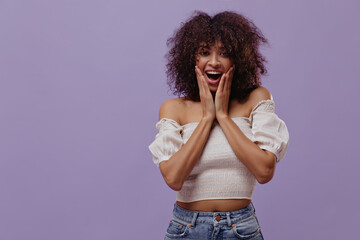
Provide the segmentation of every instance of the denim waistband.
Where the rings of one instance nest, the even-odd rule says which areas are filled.
[[[255,209],[251,201],[250,204],[247,206],[238,210],[227,212],[205,212],[193,211],[185,209],[177,205],[176,203],[174,204],[173,215],[174,220],[176,220],[186,225],[193,226],[197,223],[204,223],[211,224],[226,225],[230,226],[234,223],[242,220],[243,219],[247,218],[255,213]]]

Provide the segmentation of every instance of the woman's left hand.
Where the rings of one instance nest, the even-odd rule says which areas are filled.
[[[216,92],[215,99],[215,105],[216,117],[219,121],[220,118],[224,118],[228,116],[228,111],[229,101],[231,90],[231,85],[235,66],[233,65],[227,72],[223,74],[221,78]]]

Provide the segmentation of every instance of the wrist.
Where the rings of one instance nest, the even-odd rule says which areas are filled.
[[[206,124],[210,124],[210,126],[213,122],[215,118],[215,115],[214,117],[210,116],[203,116],[201,120],[203,122]]]
[[[219,123],[230,119],[229,115],[227,114],[223,114],[225,113],[221,114],[218,114],[217,113],[216,118]]]

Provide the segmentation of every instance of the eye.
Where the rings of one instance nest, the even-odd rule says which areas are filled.
[[[226,57],[229,57],[229,54],[226,52],[222,52],[221,51],[220,56]]]
[[[209,51],[203,50],[201,51],[199,51],[199,55],[204,56],[208,56],[209,55]]]

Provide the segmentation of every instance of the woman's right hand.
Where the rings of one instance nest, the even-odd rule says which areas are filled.
[[[200,99],[203,113],[203,118],[208,119],[206,120],[212,121],[215,119],[216,113],[215,108],[215,104],[213,98],[213,97],[207,84],[205,78],[200,69],[196,66],[195,67],[196,74],[199,90]]]

